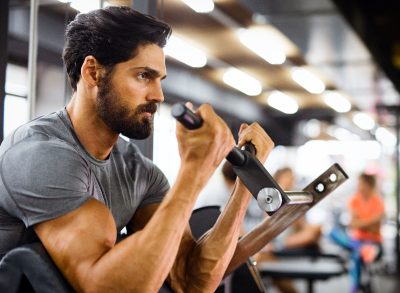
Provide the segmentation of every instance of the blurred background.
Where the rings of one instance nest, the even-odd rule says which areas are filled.
[[[324,218],[324,230],[329,230],[336,219],[346,224],[348,217],[345,212],[347,200],[355,191],[358,175],[362,172],[376,174],[379,190],[385,201],[386,217],[383,229],[386,271],[395,274],[400,266],[399,241],[399,206],[400,46],[399,19],[400,5],[398,1],[346,0],[158,0],[111,0],[107,1],[89,0],[1,0],[0,8],[0,139],[22,124],[36,117],[58,110],[70,100],[71,92],[61,60],[64,28],[77,13],[111,5],[125,5],[155,16],[169,23],[174,30],[166,48],[168,78],[163,83],[165,102],[156,114],[154,135],[149,140],[137,142],[145,153],[163,170],[172,184],[179,166],[179,158],[175,136],[175,123],[170,114],[171,105],[176,102],[190,101],[196,106],[209,102],[225,120],[236,136],[241,123],[257,121],[268,133],[277,145],[264,166],[272,173],[285,166],[291,167],[296,173],[296,189],[300,190],[334,163],[339,163],[351,178],[321,203],[319,216]],[[221,175],[217,172],[209,185],[218,184]]]

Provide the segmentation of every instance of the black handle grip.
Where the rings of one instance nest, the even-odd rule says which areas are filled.
[[[191,129],[196,129],[201,127],[203,121],[201,117],[198,116],[192,111],[183,104],[182,103],[178,103],[173,106],[171,112],[173,117],[183,124],[186,128]],[[238,147],[234,147],[231,151],[226,158],[232,165],[236,166],[240,166],[244,164],[246,160],[246,155]],[[246,143],[244,147],[245,150],[254,155],[255,155],[256,151],[255,146],[251,143]]]
[[[239,166],[243,165],[246,160],[246,158],[244,154],[238,147],[234,147],[225,158],[234,166]]]
[[[198,116],[192,111],[183,104],[182,103],[178,103],[178,104],[173,105],[171,112],[173,117],[183,124],[187,129],[192,129],[190,130],[196,129],[201,127],[203,121],[201,117]]]

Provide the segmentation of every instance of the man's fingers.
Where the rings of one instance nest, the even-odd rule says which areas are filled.
[[[185,105],[187,107],[191,110],[194,111],[194,107],[192,103],[190,102],[186,102]]]
[[[245,126],[241,127],[241,130],[239,134],[239,139],[238,146],[241,147],[245,144],[249,142],[253,144],[256,149],[257,156],[260,161],[264,162],[269,153],[273,149],[274,145],[272,140],[264,130],[258,123],[253,123],[249,126]]]
[[[242,123],[239,130],[239,136],[240,134],[243,130],[249,126],[247,123]]]

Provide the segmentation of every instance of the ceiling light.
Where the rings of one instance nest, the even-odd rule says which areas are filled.
[[[250,29],[242,29],[238,31],[238,35],[241,43],[265,60],[271,64],[282,64],[286,61],[286,56],[283,48],[280,44],[279,38],[275,31],[258,28],[252,28]]]
[[[321,94],[325,89],[325,84],[317,77],[312,73],[306,69],[302,68],[298,68],[296,67],[291,69],[291,75],[293,80],[301,86],[311,93],[316,94]]]
[[[333,126],[328,127],[327,132],[330,135],[336,138],[341,141],[349,141],[360,140],[360,136],[359,136],[344,128],[332,125]]]
[[[182,0],[185,4],[195,11],[199,13],[208,13],[214,10],[214,4],[213,0]]]
[[[325,103],[330,107],[336,111],[336,112],[343,113],[347,112],[351,110],[351,104],[344,96],[337,92],[336,92],[329,91],[324,94],[323,98]]]
[[[384,127],[380,127],[376,129],[375,136],[378,141],[383,145],[392,147],[396,145],[396,136]]]
[[[279,91],[273,91],[268,97],[267,101],[270,106],[278,110],[287,114],[293,114],[297,112],[298,110],[298,105],[296,101],[291,97]]]
[[[359,113],[354,114],[353,118],[353,122],[360,128],[364,130],[369,130],[373,129],[375,125],[375,121],[374,120],[371,116],[367,114],[362,112],[357,112]]]
[[[207,59],[206,55],[202,51],[181,39],[171,35],[163,51],[169,56],[175,59],[192,67],[198,68],[203,67],[207,64]]]
[[[260,82],[256,79],[249,75],[237,69],[232,67],[225,71],[223,77],[223,81],[230,86],[250,96],[255,96],[259,95],[262,91],[262,86]]]
[[[314,138],[319,136],[321,132],[321,123],[319,120],[315,119],[311,119],[311,120],[306,121],[303,125],[302,129],[301,129],[304,135],[311,138]]]

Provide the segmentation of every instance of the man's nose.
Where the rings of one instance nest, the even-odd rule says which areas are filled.
[[[149,99],[155,102],[162,102],[164,101],[164,97],[162,88],[161,83],[162,82],[158,81],[153,84],[150,94],[149,92]]]

